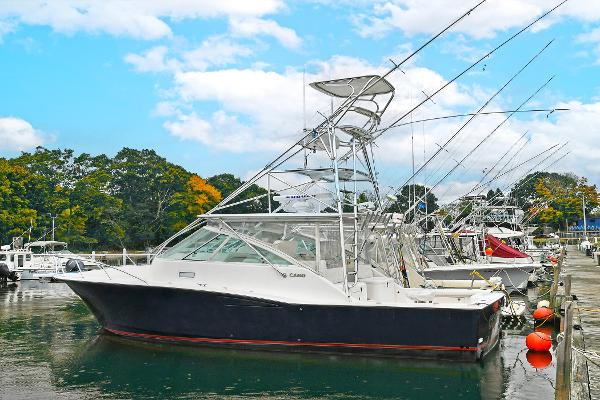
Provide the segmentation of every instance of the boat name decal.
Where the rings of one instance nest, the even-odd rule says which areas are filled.
[[[291,278],[304,278],[307,276],[303,273],[290,273],[289,276]]]

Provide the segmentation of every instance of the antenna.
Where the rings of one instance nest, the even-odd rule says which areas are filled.
[[[305,77],[306,71],[306,67],[304,67],[302,77],[302,85],[303,107],[303,134],[304,134],[303,138],[304,160],[304,168],[307,168],[307,161],[308,157],[307,153],[306,144],[307,122],[306,117],[306,82]]]

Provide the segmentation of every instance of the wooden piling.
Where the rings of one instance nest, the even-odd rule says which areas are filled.
[[[571,301],[565,301],[565,313],[564,317],[561,321],[561,325],[564,325],[563,337],[562,341],[558,344],[556,351],[557,362],[556,369],[556,389],[555,400],[569,400],[571,391],[572,349],[573,306]]]

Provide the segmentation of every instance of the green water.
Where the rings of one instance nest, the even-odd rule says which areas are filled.
[[[152,344],[124,339],[101,333],[98,325],[85,306],[65,285],[35,282],[23,282],[0,288],[0,399],[122,399],[137,398],[176,399],[216,398],[323,399],[553,399],[552,382],[555,374],[554,365],[537,371],[527,363],[523,336],[531,330],[529,326],[505,331],[500,347],[482,364],[365,357],[275,353],[225,350]]]

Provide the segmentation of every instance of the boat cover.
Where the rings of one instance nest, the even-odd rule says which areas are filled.
[[[529,258],[529,255],[509,246],[493,235],[487,234],[485,237],[486,248],[488,247],[493,250],[492,256],[500,258]]]

